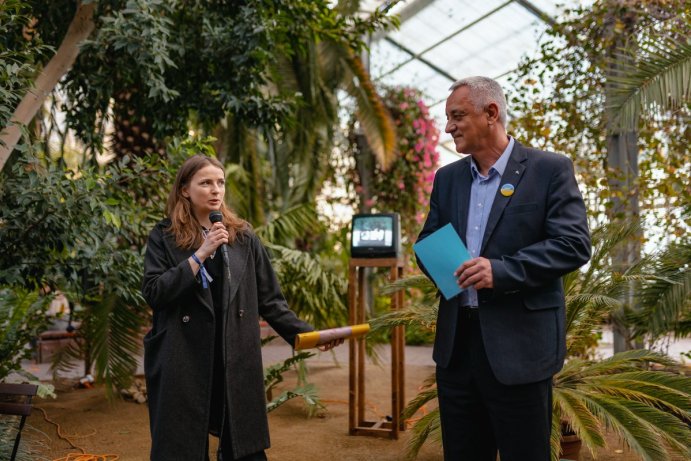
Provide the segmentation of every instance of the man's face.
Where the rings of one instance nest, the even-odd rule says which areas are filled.
[[[446,111],[447,123],[445,129],[446,133],[451,134],[454,140],[457,153],[473,154],[478,152],[488,145],[489,138],[488,119],[488,114],[484,111],[477,111],[470,98],[470,91],[468,87],[464,86],[454,90],[448,98],[446,104]]]

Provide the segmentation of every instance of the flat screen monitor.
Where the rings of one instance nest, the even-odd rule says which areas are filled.
[[[352,222],[351,245],[351,257],[356,258],[398,257],[400,250],[400,228],[399,215],[396,213],[381,213],[377,214],[357,214],[353,216]]]

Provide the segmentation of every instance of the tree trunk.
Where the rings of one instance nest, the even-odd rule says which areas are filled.
[[[375,159],[374,154],[371,149],[364,134],[356,130],[355,139],[355,143],[357,147],[357,151],[355,156],[356,160],[356,167],[359,180],[360,189],[358,193],[359,197],[359,213],[370,213],[372,208]]]
[[[605,114],[607,123],[607,166],[608,182],[612,195],[612,206],[609,212],[610,222],[636,223],[640,220],[640,214],[638,180],[639,175],[638,164],[638,131],[622,131],[610,110]],[[612,37],[609,50],[610,56],[614,56],[628,45],[627,41],[633,37],[637,14],[619,0],[612,0],[610,4],[614,12],[608,19],[610,37]],[[640,236],[638,232],[634,238],[622,243],[614,252],[612,259],[613,270],[620,273],[640,260],[641,254]],[[630,331],[620,312],[613,319],[612,324],[614,353],[632,349]],[[616,87],[616,83],[612,79],[619,76],[617,62],[610,58],[610,63],[606,69],[607,80],[605,96],[607,101],[612,97],[611,93]],[[622,301],[625,306],[633,307],[634,299],[634,282],[622,296]],[[634,60],[632,53],[622,59]],[[622,31],[617,33],[617,27]]]
[[[27,126],[34,117],[40,108],[47,95],[51,93],[59,81],[69,70],[78,56],[80,44],[91,34],[95,27],[93,18],[96,2],[85,4],[80,3],[65,36],[56,53],[43,69],[36,80],[33,88],[29,90],[17,107],[8,124],[0,134],[0,171],[2,170],[21,137],[22,127]]]

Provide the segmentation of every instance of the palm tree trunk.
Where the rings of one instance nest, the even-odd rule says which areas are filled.
[[[638,133],[634,130],[621,130],[610,108],[605,115],[608,133],[607,138],[607,159],[608,183],[612,194],[611,199],[613,205],[609,211],[609,220],[634,223],[640,221],[640,214],[638,180],[639,175],[638,164]],[[625,6],[622,0],[611,0],[610,5],[613,12],[607,22],[609,26],[608,35],[612,37],[609,50],[611,56],[621,52],[628,40],[632,39],[637,18],[635,12]],[[629,267],[639,261],[641,256],[640,230],[635,237],[624,242],[613,255],[613,270],[621,273]],[[623,315],[616,315],[612,323],[614,353],[632,349],[630,330],[621,319]],[[612,93],[616,86],[612,79],[619,76],[619,68],[628,64],[610,59],[606,68],[607,82],[605,88],[605,95],[607,102],[613,98]],[[622,301],[624,305],[632,307],[634,286],[632,285],[624,295]],[[628,54],[625,59],[631,61],[635,59],[633,54]]]
[[[134,108],[139,104],[135,102],[140,96],[136,87],[131,89],[122,91],[116,95],[113,109],[114,115],[113,125],[114,129],[111,137],[112,143],[112,149],[118,159],[126,155],[141,156],[157,152],[162,155],[165,151],[162,145],[154,136],[151,121],[144,116],[136,113]]]

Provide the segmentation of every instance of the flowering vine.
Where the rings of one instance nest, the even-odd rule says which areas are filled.
[[[435,126],[427,105],[423,101],[421,91],[407,87],[393,87],[384,89],[381,95],[395,122],[396,134],[397,156],[388,169],[384,170],[376,163],[373,168],[372,183],[369,197],[360,196],[362,208],[383,212],[396,212],[400,214],[403,237],[409,242],[413,240],[419,231],[427,210],[435,172],[438,167],[439,155],[437,151],[439,131]],[[361,178],[356,175],[352,178],[358,191],[362,189],[358,187]]]

